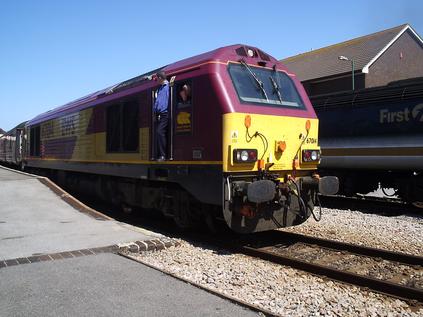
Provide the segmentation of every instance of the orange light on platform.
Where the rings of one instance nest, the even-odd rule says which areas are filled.
[[[309,131],[311,127],[311,123],[309,119],[308,121],[307,119],[305,127],[307,132]]]
[[[247,129],[250,128],[251,124],[251,117],[250,115],[246,115],[245,118],[244,122],[245,126]]]
[[[293,160],[293,168],[294,170],[299,168],[300,167],[299,160],[298,158],[297,158]]]

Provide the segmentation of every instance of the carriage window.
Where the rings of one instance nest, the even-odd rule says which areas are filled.
[[[38,127],[32,127],[30,130],[30,155],[33,156],[40,156],[40,126],[36,126]]]
[[[138,110],[139,108],[137,103],[134,101],[132,102],[127,102],[123,104],[123,110],[122,112],[123,116],[122,121],[123,126],[122,128],[123,132],[123,136],[122,145],[123,151],[138,151],[139,139],[138,114]]]
[[[132,101],[114,105],[107,108],[106,117],[107,127],[106,134],[107,152],[134,152],[138,150],[139,137],[138,118],[138,105],[135,101]]]
[[[107,108],[107,130],[106,134],[107,150],[109,152],[116,152],[120,150],[120,141],[121,137],[120,132],[120,105],[114,105]]]
[[[178,82],[175,86],[176,112],[175,134],[190,134],[192,131],[192,117],[193,113],[192,109],[192,81],[191,80],[187,81]]]

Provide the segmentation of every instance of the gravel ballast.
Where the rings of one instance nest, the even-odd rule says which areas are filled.
[[[233,254],[203,245],[197,245],[181,240],[181,245],[163,250],[129,255],[135,259],[189,281],[249,303],[282,316],[423,316],[423,309],[410,306],[406,302],[357,287],[333,281],[290,268],[239,254]],[[357,211],[324,209],[322,221],[317,223],[311,218],[303,225],[284,230],[373,247],[422,255],[423,219],[407,216],[389,217],[372,214],[363,214]]]
[[[333,240],[400,252],[421,256],[423,256],[423,217],[401,216],[383,216],[375,214],[367,214],[357,211],[322,208],[323,215],[321,221],[317,222],[311,217],[303,224],[298,226],[281,229],[280,230],[288,231]]]
[[[282,316],[421,316],[423,311],[412,312],[406,302],[340,283],[326,280],[294,269],[238,254],[232,254],[202,246],[195,246],[187,242],[183,241],[179,247],[173,247],[164,250],[130,255],[138,260],[182,278],[242,300]]]

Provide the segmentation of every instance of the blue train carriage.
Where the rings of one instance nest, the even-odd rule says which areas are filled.
[[[311,99],[320,121],[320,143],[322,150],[322,159],[320,167],[323,174],[337,175],[340,181],[340,193],[349,196],[359,193],[367,193],[376,189],[379,182],[382,188],[396,188],[395,194],[405,201],[422,208],[423,197],[423,77],[392,83],[385,87],[366,89],[352,93],[341,93],[328,96],[322,96]]]

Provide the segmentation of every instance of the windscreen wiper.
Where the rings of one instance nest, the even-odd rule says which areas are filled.
[[[269,76],[269,78],[272,84],[274,91],[273,89],[273,94],[275,94],[276,93],[280,102],[282,103],[283,101],[282,102],[282,97],[278,86],[276,82],[272,76]]]
[[[242,65],[246,68],[253,78],[257,85],[260,89],[263,95],[266,99],[266,101],[269,101],[266,91],[265,91],[263,82],[257,78],[257,77],[251,69],[249,65],[243,60],[240,60],[241,65]]]

